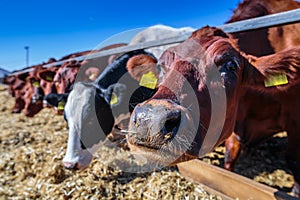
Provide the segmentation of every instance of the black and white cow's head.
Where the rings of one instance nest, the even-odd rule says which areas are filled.
[[[93,154],[98,148],[101,143],[112,130],[114,126],[115,120],[120,114],[131,112],[135,105],[151,97],[155,92],[157,88],[147,88],[140,85],[143,74],[150,74],[157,79],[159,70],[153,62],[154,58],[143,50],[136,53],[126,54],[120,57],[107,67],[101,75],[94,82],[78,82],[73,85],[72,91],[68,94],[54,94],[46,97],[52,100],[51,104],[59,107],[59,102],[66,102],[64,109],[64,116],[69,128],[69,134],[66,154],[63,160],[64,166],[69,169],[82,169],[88,166],[93,158]]]
[[[69,129],[69,135],[66,155],[63,160],[63,163],[66,168],[73,169],[82,169],[89,165],[93,156],[92,155],[98,147],[97,145],[106,138],[106,137],[112,130],[114,123],[114,118],[110,103],[113,89],[115,94],[119,90],[118,94],[119,100],[125,91],[125,86],[117,84],[112,85],[107,89],[96,88],[94,85],[90,83],[79,82],[75,84],[69,95],[68,100],[65,106],[64,115],[66,121],[67,121]]]

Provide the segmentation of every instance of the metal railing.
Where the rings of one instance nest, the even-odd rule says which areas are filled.
[[[228,33],[233,33],[271,27],[275,26],[284,25],[300,22],[300,8],[296,9],[279,13],[269,15],[250,19],[222,25],[216,27],[223,30]],[[160,40],[150,41],[142,43],[115,48],[94,53],[87,55],[81,56],[47,64],[46,63],[43,67],[47,68],[56,65],[60,65],[66,62],[71,61],[81,61],[110,55],[132,51],[140,49],[145,49],[153,47],[162,46],[182,42],[187,39],[192,32],[189,32],[184,35]],[[29,72],[33,69],[27,69],[16,72],[10,75],[15,75],[20,73]]]

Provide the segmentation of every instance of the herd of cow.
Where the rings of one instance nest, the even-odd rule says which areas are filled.
[[[14,114],[23,111],[26,116],[32,117],[45,107],[54,106],[56,114],[63,114],[68,124],[69,134],[66,154],[63,162],[65,167],[71,169],[81,169],[87,167],[92,159],[92,154],[99,142],[115,129],[121,128],[131,151],[146,157],[152,162],[167,164],[174,164],[199,157],[225,141],[226,152],[225,159],[225,169],[232,170],[244,145],[253,145],[281,131],[286,131],[288,136],[288,144],[286,152],[286,161],[294,176],[295,182],[293,195],[300,197],[300,106],[298,102],[300,97],[300,23],[232,34],[228,34],[217,28],[207,26],[194,31],[185,42],[169,47],[134,51],[90,60],[66,62],[62,65],[45,68],[41,65],[33,66],[32,71],[7,77],[5,82],[9,87],[9,92],[15,99]],[[244,0],[234,11],[228,23],[294,9],[300,8],[300,3],[293,0]],[[131,42],[142,42],[161,37],[168,37],[188,33],[192,28],[175,29],[162,26],[153,26],[138,34]],[[126,113],[130,114],[127,121],[117,122],[116,117]],[[94,51],[86,51],[65,57],[61,60],[90,53]],[[115,44],[96,51],[119,47],[127,44]],[[56,62],[53,58],[47,63]]]

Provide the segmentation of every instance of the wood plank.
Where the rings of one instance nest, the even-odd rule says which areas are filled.
[[[274,26],[293,23],[300,22],[300,8],[296,9],[279,13],[241,21],[223,25],[217,27],[229,33],[238,32]],[[150,41],[138,44],[125,46],[120,47],[99,52],[88,55],[76,57],[77,58],[72,58],[44,65],[45,68],[56,65],[60,65],[65,62],[74,60],[79,61],[115,54],[127,52],[139,49],[145,49],[153,47],[183,42],[191,33],[191,32],[178,37],[174,37],[160,40]],[[14,73],[11,75],[15,75],[20,73],[33,71],[30,69]]]
[[[211,194],[213,194],[217,196],[222,198],[222,200],[236,200],[236,198],[234,198],[230,197],[225,194],[218,191],[212,188],[207,186],[200,183],[198,184],[206,191]],[[192,178],[188,177],[185,177],[187,178],[187,180],[191,181],[195,182],[194,181]]]
[[[226,170],[203,162],[199,160],[193,160],[178,164],[178,168],[181,173],[185,176],[190,178],[195,181],[201,184],[205,185],[228,196],[233,198],[237,198],[240,200],[248,199],[255,200],[255,199],[260,200],[294,200],[298,199],[278,190],[262,184],[256,182],[250,179]]]

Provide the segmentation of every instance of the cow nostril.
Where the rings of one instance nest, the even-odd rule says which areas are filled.
[[[72,168],[76,165],[74,163],[68,162],[64,162],[63,164],[66,169],[74,169]]]
[[[79,166],[78,163],[64,162],[63,164],[66,169],[73,170],[79,170]]]
[[[165,133],[165,137],[166,139],[170,139],[178,130],[181,120],[181,112],[179,111],[175,111],[177,112],[173,112],[168,115],[168,119],[166,120],[164,125],[163,132]]]
[[[180,121],[181,121],[180,117],[178,118],[174,118],[168,119],[165,123],[164,127],[165,127],[167,131],[171,131],[176,127],[180,125]]]

